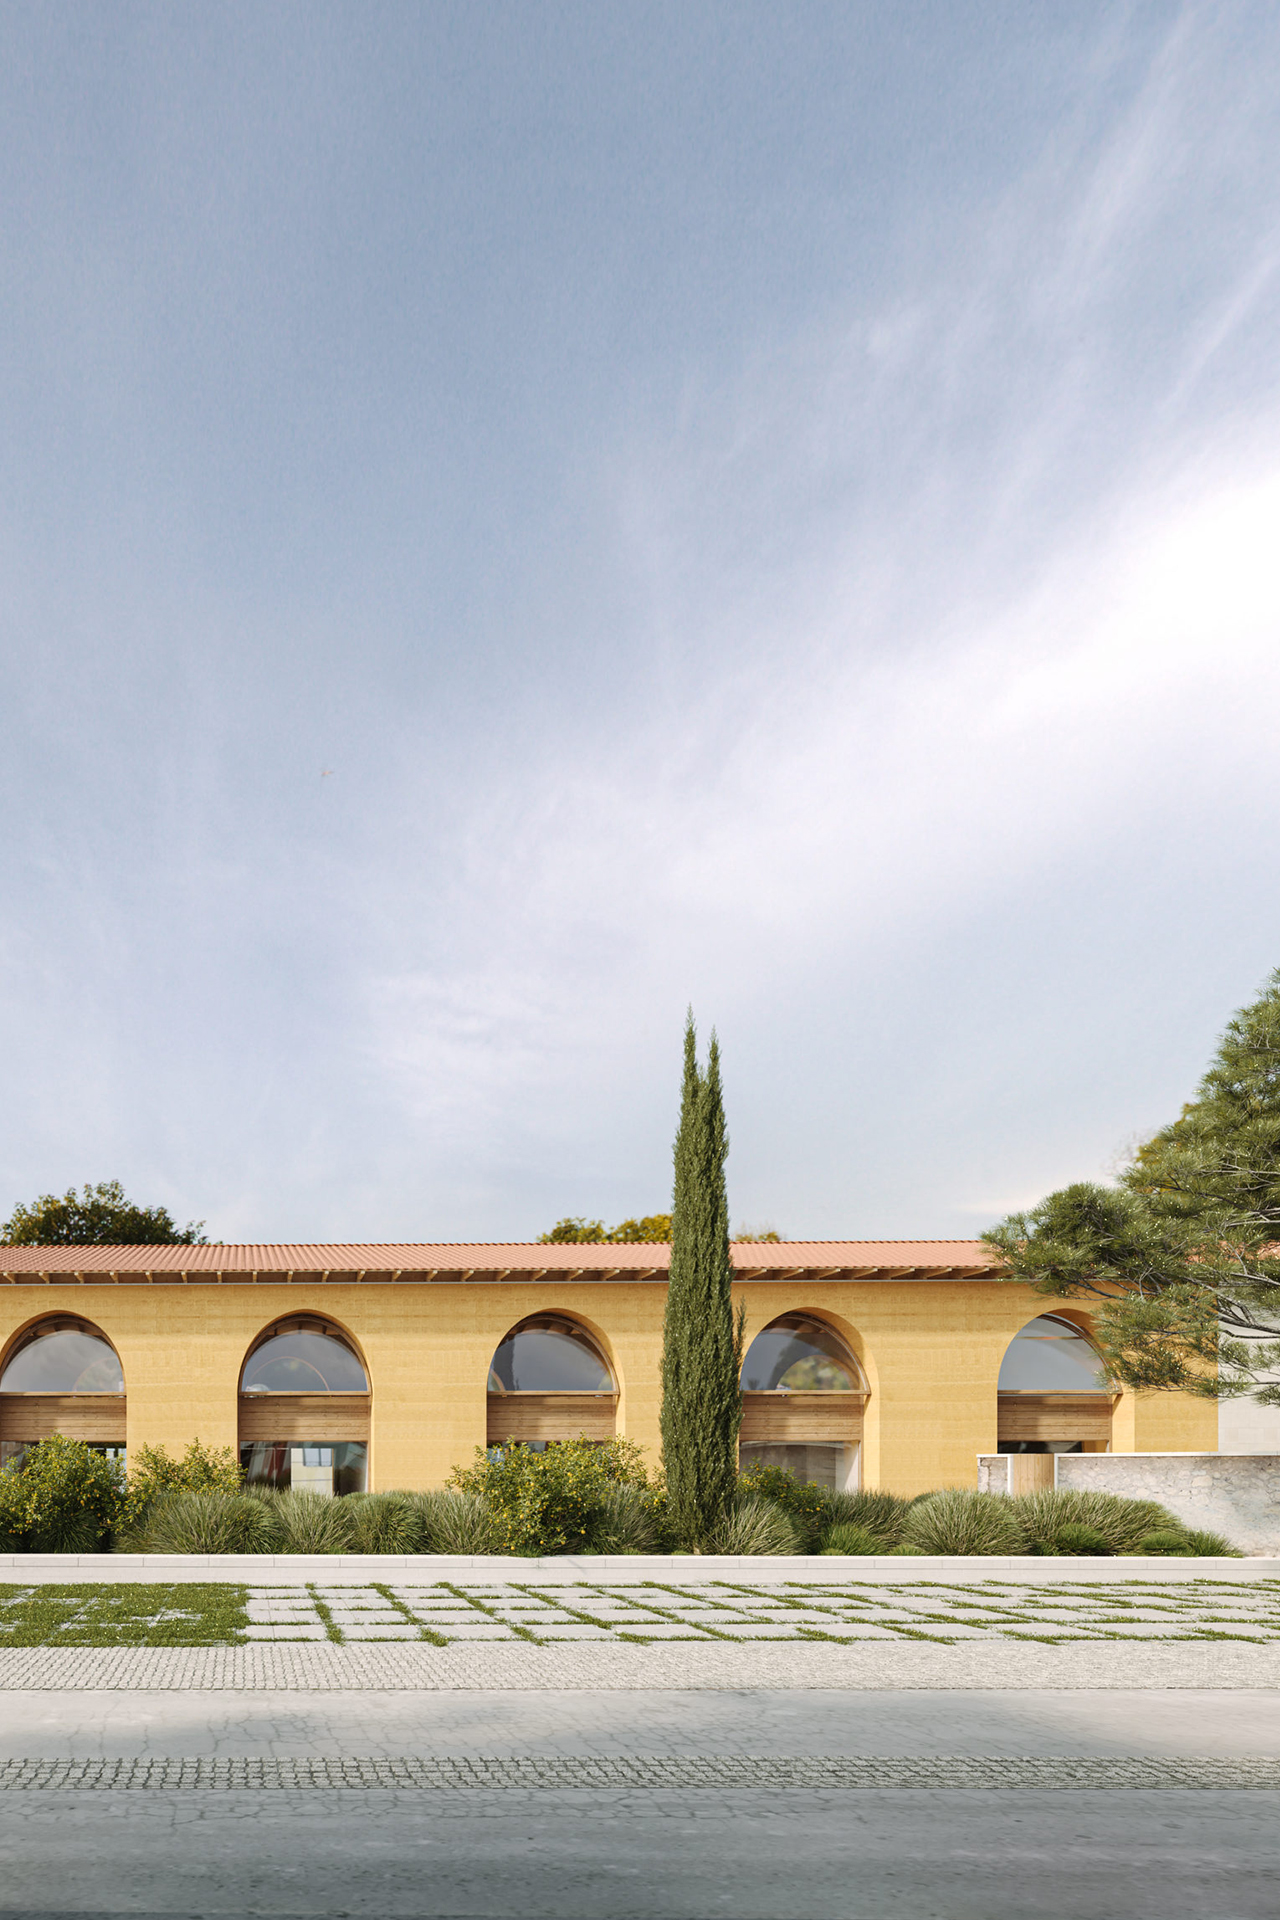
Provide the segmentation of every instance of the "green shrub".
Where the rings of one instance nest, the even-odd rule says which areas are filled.
[[[259,1503],[268,1515],[275,1538],[275,1550],[282,1552],[318,1554],[352,1551],[353,1528],[349,1499],[290,1488],[278,1494],[273,1502]]]
[[[350,1532],[350,1551],[365,1554],[413,1554],[426,1550],[426,1528],[423,1515],[405,1494],[397,1492],[351,1494],[343,1500]]]
[[[865,1529],[885,1544],[880,1550],[885,1550],[901,1542],[905,1518],[913,1502],[884,1490],[835,1491],[828,1499],[828,1525],[850,1524]]]
[[[120,1464],[95,1451],[86,1443],[56,1434],[31,1447],[0,1476],[0,1535],[12,1543],[9,1551],[88,1553],[97,1549],[120,1523],[124,1504],[124,1476]]]
[[[893,1556],[919,1556],[925,1554],[926,1549],[908,1544],[903,1544],[890,1550]]]
[[[801,1482],[787,1469],[775,1465],[757,1464],[749,1467],[738,1476],[738,1491],[743,1496],[768,1500],[782,1510],[791,1521],[798,1546],[790,1551],[815,1552],[832,1518],[832,1493],[814,1482]]]
[[[793,1554],[800,1550],[801,1536],[791,1516],[777,1503],[760,1495],[738,1493],[731,1512],[707,1538],[704,1550],[711,1553],[729,1555],[780,1555]]]
[[[1195,1556],[1243,1557],[1241,1551],[1230,1544],[1225,1537],[1215,1532],[1202,1530],[1188,1530],[1184,1537],[1190,1552]]]
[[[557,1443],[540,1452],[512,1443],[501,1449],[477,1448],[472,1467],[454,1470],[448,1485],[484,1500],[491,1518],[495,1551],[536,1556],[583,1550],[604,1514],[607,1494],[616,1486],[642,1487],[647,1483],[637,1444],[618,1438],[600,1445],[581,1439]]]
[[[175,1492],[154,1499],[136,1535],[143,1552],[181,1554],[262,1553],[272,1552],[278,1543],[272,1504],[250,1494],[209,1491]]]
[[[1063,1488],[1040,1490],[1010,1499],[1008,1503],[1014,1512],[1032,1552],[1072,1551],[1057,1544],[1065,1526],[1084,1526],[1100,1534],[1105,1544],[1104,1550],[1115,1555],[1134,1552],[1142,1535],[1160,1527],[1178,1527],[1174,1517],[1156,1502],[1130,1499],[1100,1490]]]
[[[933,1554],[954,1555],[1018,1554],[1026,1549],[1023,1531],[1007,1497],[962,1489],[942,1489],[911,1507],[904,1522],[904,1543]]]
[[[864,1527],[852,1522],[842,1522],[830,1528],[820,1552],[831,1555],[843,1554],[861,1556],[886,1553],[890,1550],[890,1544]]]

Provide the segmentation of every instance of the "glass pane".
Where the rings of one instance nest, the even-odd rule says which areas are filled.
[[[746,1391],[856,1391],[860,1383],[850,1356],[837,1336],[825,1324],[803,1316],[789,1315],[771,1325],[752,1341],[743,1366],[742,1385]]]
[[[289,1332],[270,1338],[252,1354],[244,1370],[241,1391],[247,1393],[284,1392],[368,1392],[368,1382],[360,1362],[347,1346],[332,1336],[310,1332]]]
[[[80,1331],[54,1331],[37,1336],[13,1356],[0,1379],[0,1391],[16,1393],[124,1393],[124,1382],[120,1362],[110,1346],[100,1337]]]
[[[858,1476],[858,1449],[850,1446],[822,1444],[768,1444],[746,1443],[739,1448],[739,1467],[744,1472],[753,1466],[780,1466],[802,1483],[810,1483],[832,1490],[855,1489]]]
[[[490,1392],[611,1392],[614,1383],[608,1368],[588,1338],[570,1322],[545,1319],[526,1323],[507,1336],[497,1350],[491,1366],[488,1385]]]
[[[1008,1346],[1000,1371],[998,1385],[1000,1391],[1095,1391],[1104,1389],[1106,1384],[1101,1362],[1095,1350],[1079,1331],[1069,1323],[1050,1316],[1041,1316],[1026,1325]]]
[[[282,1490],[291,1487],[294,1452],[332,1470],[332,1491],[338,1495],[365,1491],[367,1482],[367,1447],[365,1443],[337,1442],[315,1445],[291,1442],[241,1444],[240,1464],[248,1483],[267,1486]]]

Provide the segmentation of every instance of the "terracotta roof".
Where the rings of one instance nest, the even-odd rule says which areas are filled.
[[[666,1269],[671,1251],[666,1243],[603,1245],[506,1243],[329,1243],[260,1245],[0,1246],[0,1276],[55,1275],[318,1275],[343,1279],[473,1274],[491,1276],[653,1273]],[[822,1271],[862,1276],[939,1277],[946,1274],[972,1278],[999,1270],[988,1249],[979,1241],[798,1242],[733,1244],[734,1266],[745,1274]]]

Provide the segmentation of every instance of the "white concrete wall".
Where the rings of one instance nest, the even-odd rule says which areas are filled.
[[[1251,1399],[1219,1401],[1218,1412],[1218,1450],[1225,1454],[1280,1454],[1280,1408],[1260,1406]]]

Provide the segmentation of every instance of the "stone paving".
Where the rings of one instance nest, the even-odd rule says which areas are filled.
[[[1050,1586],[995,1582],[880,1586],[859,1583],[752,1585],[723,1582],[625,1584],[584,1581],[555,1586],[507,1581],[479,1584],[378,1582],[364,1586],[311,1584],[248,1589],[248,1641],[424,1641],[438,1645],[495,1641],[632,1643],[790,1641],[1006,1641],[1035,1640],[1053,1645],[1078,1640],[1243,1640],[1262,1644],[1280,1640],[1280,1582],[1143,1583]]]
[[[0,1762],[0,1790],[112,1792],[359,1790],[396,1789],[439,1790],[725,1790],[994,1789],[1073,1791],[1152,1790],[1279,1790],[1280,1760],[1270,1757],[1034,1756],[996,1757],[968,1755],[911,1757],[791,1756],[532,1756],[524,1757],[357,1758],[334,1756],[286,1758],[29,1759]]]
[[[667,1642],[687,1644],[929,1642],[944,1645],[1030,1641],[1057,1646],[1082,1641],[1233,1641],[1262,1645],[1280,1642],[1280,1580],[1082,1582],[1078,1577],[1059,1585],[999,1581],[791,1582],[763,1585],[723,1580],[689,1582],[577,1580],[567,1583],[505,1580],[478,1582],[384,1580],[352,1584],[313,1582],[227,1586],[8,1587],[0,1590],[0,1649],[30,1645],[219,1645],[327,1643],[342,1646],[398,1641],[440,1647],[519,1642],[546,1647],[564,1643],[652,1647]]]

